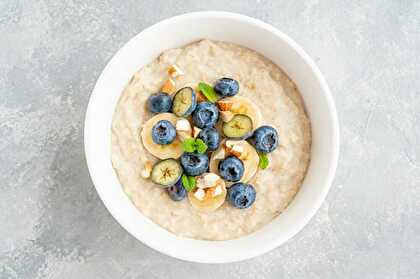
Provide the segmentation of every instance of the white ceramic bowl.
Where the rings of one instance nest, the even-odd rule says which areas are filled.
[[[334,103],[327,85],[322,75],[310,57],[291,39],[273,27],[256,19],[237,14],[222,12],[197,12],[174,17],[160,22],[148,28],[133,38],[118,51],[105,68],[97,82],[91,97],[86,114],[84,136],[86,157],[91,177],[99,195],[112,216],[130,233],[145,244],[165,254],[184,260],[207,263],[222,263],[247,259],[264,253],[284,243],[304,227],[319,208],[326,196],[332,182],[337,162],[339,146],[338,123]],[[181,46],[202,38],[206,38],[231,42],[253,49],[267,57],[282,68],[297,85],[302,95],[311,121],[313,138],[310,165],[301,189],[286,210],[269,224],[256,232],[238,239],[225,241],[204,241],[177,237],[155,224],[139,212],[124,193],[111,164],[111,123],[115,107],[121,93],[136,70],[150,62],[164,50]]]

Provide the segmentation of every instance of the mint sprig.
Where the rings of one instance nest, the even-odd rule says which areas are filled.
[[[195,139],[193,138],[189,138],[187,139],[182,142],[182,146],[184,151],[187,152],[191,153],[195,151]]]
[[[262,169],[266,169],[269,165],[269,160],[266,154],[262,153],[258,153],[259,157],[259,167]]]
[[[182,144],[184,152],[190,152],[188,153],[197,152],[203,154],[207,151],[208,147],[203,140],[200,139],[196,139],[190,138],[185,140],[184,140]]]
[[[188,176],[184,174],[183,173],[181,180],[182,178],[182,184],[185,189],[189,192],[193,190],[196,186],[196,178],[193,176]]]
[[[212,86],[204,82],[200,82],[198,85],[199,90],[203,93],[203,94],[209,101],[214,103],[215,102],[218,100],[218,97]]]

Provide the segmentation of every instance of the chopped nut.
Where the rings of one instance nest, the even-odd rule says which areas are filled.
[[[205,195],[205,191],[203,189],[199,188],[197,188],[197,189],[193,195],[199,200],[201,201],[204,200]]]
[[[236,145],[242,141],[234,140],[227,140],[225,143],[225,145],[229,151],[232,147],[233,148],[234,145]]]
[[[180,118],[182,119],[178,119],[176,123],[176,127],[177,135],[181,141],[183,141],[189,138],[191,138],[192,134],[192,130],[190,122],[186,119],[184,118]]]
[[[194,126],[193,129],[193,138],[197,138],[199,134],[202,130],[199,128]]]
[[[223,99],[217,102],[217,104],[218,108],[222,111],[227,111],[231,109],[233,104],[233,102],[229,100],[223,100]]]
[[[215,152],[213,155],[213,159],[216,160],[221,160],[225,158],[226,154],[226,153],[224,148],[221,148],[216,151]]]
[[[219,185],[214,189],[213,196],[215,196],[219,195],[223,193],[222,186]]]
[[[169,67],[167,72],[170,77],[175,78],[178,76],[184,75],[184,72],[180,69],[178,65],[174,64]]]
[[[175,81],[173,79],[169,78],[163,85],[161,88],[161,91],[166,93],[170,94],[174,93],[176,88],[175,87]]]
[[[240,159],[246,159],[248,155],[247,151],[246,153],[245,143],[243,140],[237,141],[239,140],[228,140],[225,142],[226,150],[227,152],[239,158]]]
[[[235,145],[231,148],[230,153],[235,156],[238,157],[239,157],[243,154],[244,150],[243,146],[239,144],[238,144],[236,145]]]
[[[223,122],[229,122],[234,116],[234,114],[230,111],[221,111],[220,114],[221,118]]]
[[[150,177],[153,166],[153,165],[150,161],[146,161],[144,165],[144,167],[142,171],[141,172],[141,176],[144,178],[148,178]]]
[[[207,188],[215,187],[218,183],[218,182],[221,178],[216,174],[212,173],[205,173],[197,177],[197,187],[202,189]]]
[[[176,121],[176,129],[177,131],[181,131],[192,132],[191,124],[190,123],[187,119],[183,118],[181,118]]]
[[[199,89],[196,90],[197,101],[198,103],[207,101],[207,99]]]

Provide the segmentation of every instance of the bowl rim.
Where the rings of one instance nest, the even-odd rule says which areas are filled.
[[[162,20],[146,28],[126,42],[112,57],[108,62],[98,78],[90,96],[85,116],[84,127],[84,145],[86,161],[91,179],[100,198],[107,209],[116,221],[128,232],[144,244],[164,254],[180,259],[193,262],[208,263],[223,263],[239,261],[255,257],[265,253],[279,246],[289,240],[299,232],[306,225],[319,209],[326,197],[332,184],[337,166],[339,153],[339,126],[338,117],[333,98],[327,83],[324,77],[310,56],[291,38],[273,26],[260,20],[244,15],[236,13],[220,11],[202,11],[198,12],[185,13]],[[303,215],[304,215],[289,232],[287,236],[274,240],[271,245],[262,245],[251,251],[247,254],[238,255],[228,258],[197,257],[192,254],[188,255],[184,253],[176,253],[172,250],[159,247],[141,235],[135,233],[122,222],[114,210],[114,205],[104,197],[101,186],[95,182],[97,173],[93,169],[93,164],[95,164],[95,159],[90,151],[89,146],[92,144],[89,139],[90,129],[91,125],[89,125],[93,119],[92,112],[96,96],[99,95],[98,89],[101,79],[110,66],[116,60],[117,60],[126,47],[144,33],[151,32],[156,26],[182,20],[198,18],[202,17],[213,18],[219,18],[221,17],[245,22],[256,26],[274,34],[289,45],[304,61],[313,73],[321,88],[325,97],[328,109],[328,114],[331,120],[332,136],[331,156],[325,184],[321,192],[314,200],[312,204]],[[213,242],[215,241],[198,240],[194,240],[198,242]],[[216,241],[220,243],[225,241]]]

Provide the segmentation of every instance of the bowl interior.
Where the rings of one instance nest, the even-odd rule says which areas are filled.
[[[93,182],[102,200],[110,212],[123,227],[139,240],[151,247],[166,254],[185,260],[210,263],[216,263],[243,260],[266,252],[285,242],[300,230],[314,214],[327,194],[335,169],[338,152],[338,128],[335,110],[327,85],[311,59],[291,40],[273,27],[254,19],[236,14],[220,12],[203,12],[183,15],[163,21],[143,31],[121,48],[108,64],[98,80],[89,103],[85,124],[85,148],[87,161]],[[257,232],[238,239],[226,241],[204,241],[177,237],[150,221],[139,212],[124,193],[111,164],[110,155],[111,124],[114,110],[121,93],[135,71],[151,61],[166,49],[178,47],[202,38],[232,42],[257,51],[270,59],[282,68],[297,85],[302,95],[311,122],[313,135],[311,162],[305,179],[301,189],[287,209],[277,218]]]

